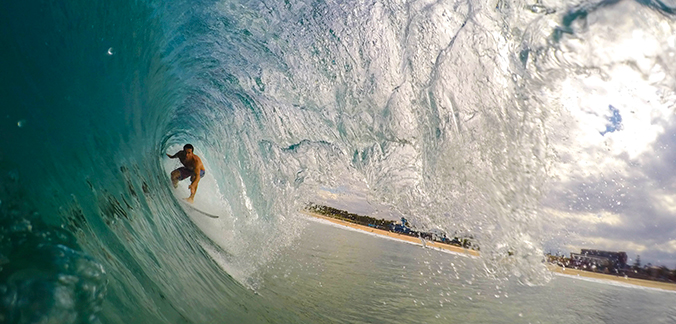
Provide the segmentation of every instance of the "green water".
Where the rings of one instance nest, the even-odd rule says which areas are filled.
[[[89,1],[30,0],[0,2],[0,312],[1,323],[595,323],[676,323],[674,294],[552,277],[541,265],[546,236],[540,205],[559,155],[551,142],[567,132],[562,105],[556,103],[566,75],[583,81],[614,61],[578,68],[576,62],[599,57],[576,49],[583,37],[613,45],[634,34],[605,39],[605,33],[586,28],[587,17],[607,17],[600,25],[626,14],[611,1],[591,5],[568,2],[535,5],[527,1],[281,1],[217,0],[171,1],[151,0]],[[297,212],[309,203],[324,199],[404,217],[424,228],[475,235],[484,258],[472,259],[308,222]],[[172,188],[168,173],[178,166],[165,155],[190,142],[207,167],[195,204],[209,204],[220,212],[218,220],[196,215],[177,203],[183,193]],[[629,2],[647,35],[653,25],[669,32],[673,11],[665,4]],[[664,72],[661,79],[643,77],[661,90],[674,88]],[[666,49],[648,63],[670,63]],[[603,102],[597,115],[603,114],[611,103]],[[669,43],[669,34],[658,41]]]
[[[626,323],[671,323],[676,318],[675,293],[635,287],[618,287],[611,283],[591,282],[556,275],[547,285],[529,287],[518,283],[514,277],[489,279],[483,272],[481,263],[477,260],[327,225],[311,222],[304,232],[298,245],[285,251],[285,257],[271,264],[263,273],[264,283],[259,291],[262,297],[280,300],[285,306],[306,317],[309,322],[356,323]]]

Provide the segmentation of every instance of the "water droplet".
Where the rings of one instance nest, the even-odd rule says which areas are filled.
[[[107,52],[107,54],[112,56],[114,53],[113,49],[114,48],[110,47]]]
[[[20,127],[20,128],[25,126],[26,124],[26,120],[24,119],[22,119],[17,122],[17,126]]]

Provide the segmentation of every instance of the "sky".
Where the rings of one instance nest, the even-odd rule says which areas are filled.
[[[565,77],[548,81],[553,84],[543,96],[547,105],[559,107],[561,115],[549,124],[550,142],[558,157],[550,173],[553,177],[550,190],[542,206],[547,232],[552,234],[548,246],[575,253],[581,248],[592,248],[627,252],[632,264],[639,254],[642,262],[676,268],[676,161],[676,102],[674,74],[676,49],[673,22],[668,22],[653,11],[632,2],[623,2],[611,8],[590,14],[585,26],[579,26],[574,35],[562,40],[561,51],[566,52],[563,66],[567,68]]]
[[[577,251],[581,248],[592,248],[628,252],[631,264],[639,254],[643,264],[650,263],[676,268],[676,184],[674,174],[676,166],[676,119],[673,112],[674,97],[659,98],[659,89],[642,78],[638,73],[625,66],[618,66],[610,71],[615,74],[609,81],[598,78],[570,78],[563,81],[561,94],[567,122],[553,142],[559,157],[551,172],[554,178],[542,212],[550,220],[545,222],[548,232],[552,232],[552,242],[565,242],[557,248],[567,251]]]
[[[635,2],[621,2],[613,6],[590,13],[582,24],[572,26],[573,33],[564,35],[551,65],[542,64],[550,69],[556,63],[559,69],[550,74],[544,73],[538,77],[547,85],[539,94],[544,109],[550,111],[552,116],[546,121],[547,139],[554,156],[546,192],[541,203],[540,217],[544,227],[543,245],[546,252],[561,252],[567,255],[585,248],[627,252],[631,265],[639,254],[642,264],[664,265],[676,269],[676,113],[676,24],[650,9]],[[319,192],[323,200],[334,207],[377,217],[397,219],[397,215],[369,202],[365,191],[351,188],[323,189]]]

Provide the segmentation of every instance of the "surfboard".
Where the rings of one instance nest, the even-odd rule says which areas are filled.
[[[185,201],[182,199],[178,200],[180,201],[181,205],[185,207],[190,210],[194,211],[211,218],[219,218],[219,216],[203,211],[193,206],[189,203]]]

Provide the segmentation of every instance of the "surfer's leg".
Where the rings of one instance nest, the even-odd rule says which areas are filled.
[[[178,182],[187,178],[191,176],[192,172],[188,169],[184,167],[181,167],[177,169],[173,171],[172,170],[171,177],[173,186],[176,188],[178,187]]]
[[[178,184],[181,173],[179,169],[177,169],[171,172],[171,178],[174,189],[178,187]]]

